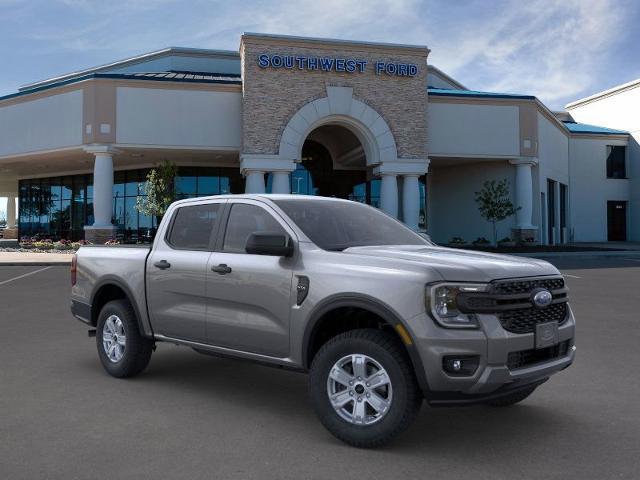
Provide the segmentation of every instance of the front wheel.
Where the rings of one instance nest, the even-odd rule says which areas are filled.
[[[139,330],[135,312],[129,302],[125,300],[115,300],[104,305],[98,318],[96,334],[96,340],[99,357],[104,368],[110,375],[121,378],[134,376],[141,372],[148,365],[153,348],[153,341],[142,336]]]
[[[322,347],[312,362],[309,381],[310,394],[313,406],[321,422],[334,436],[351,445],[363,448],[377,447],[383,445],[407,428],[419,410],[422,400],[422,395],[416,381],[411,362],[401,343],[393,335],[377,330],[363,329],[346,332],[331,339]]]

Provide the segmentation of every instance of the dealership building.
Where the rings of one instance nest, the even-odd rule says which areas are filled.
[[[570,242],[640,241],[640,80],[567,105],[567,111],[553,113],[533,95],[472,91],[429,63],[427,47],[246,33],[241,38],[239,52],[182,48],[170,48],[23,86],[18,92],[0,98],[0,197],[8,197],[6,237],[31,236],[72,239],[142,241],[152,236],[156,219],[140,214],[135,207],[149,169],[167,159],[179,166],[176,191],[180,198],[228,193],[292,193],[342,197],[371,204],[443,243],[457,236],[469,241],[482,237],[491,238],[491,225],[480,217],[474,196],[486,180],[508,180],[516,214],[498,224],[498,236],[556,244]]]

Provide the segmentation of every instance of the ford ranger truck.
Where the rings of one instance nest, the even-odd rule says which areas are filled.
[[[431,406],[483,405],[508,406],[523,401],[554,374],[570,366],[574,359],[575,324],[563,276],[546,261],[439,247],[376,208],[346,200],[298,195],[232,195],[180,200],[171,205],[161,221],[152,246],[82,246],[72,262],[71,311],[76,318],[89,325],[97,343],[98,356],[105,370],[114,377],[131,377],[145,370],[157,341],[187,346],[200,353],[242,358],[309,373],[309,388],[312,405],[322,424],[336,437],[356,447],[375,447],[384,444],[408,426],[425,400]]]

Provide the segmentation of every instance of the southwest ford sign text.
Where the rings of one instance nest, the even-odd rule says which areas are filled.
[[[391,76],[403,76],[412,77],[416,75],[418,70],[417,65],[413,64],[378,61],[374,62],[372,67],[368,67],[368,61],[360,59],[351,59],[328,57],[312,57],[288,55],[270,54],[260,54],[258,57],[258,65],[262,68],[287,69],[294,70],[317,71],[353,73],[364,73],[368,68],[372,68],[377,75],[385,74]]]

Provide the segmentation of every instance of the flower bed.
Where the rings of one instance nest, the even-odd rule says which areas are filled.
[[[54,241],[51,239],[44,239],[33,237],[21,237],[18,248],[0,248],[0,252],[22,252],[45,253],[66,253],[71,254],[76,252],[81,246],[90,244],[90,242],[83,240],[75,242],[68,240],[62,240]]]

